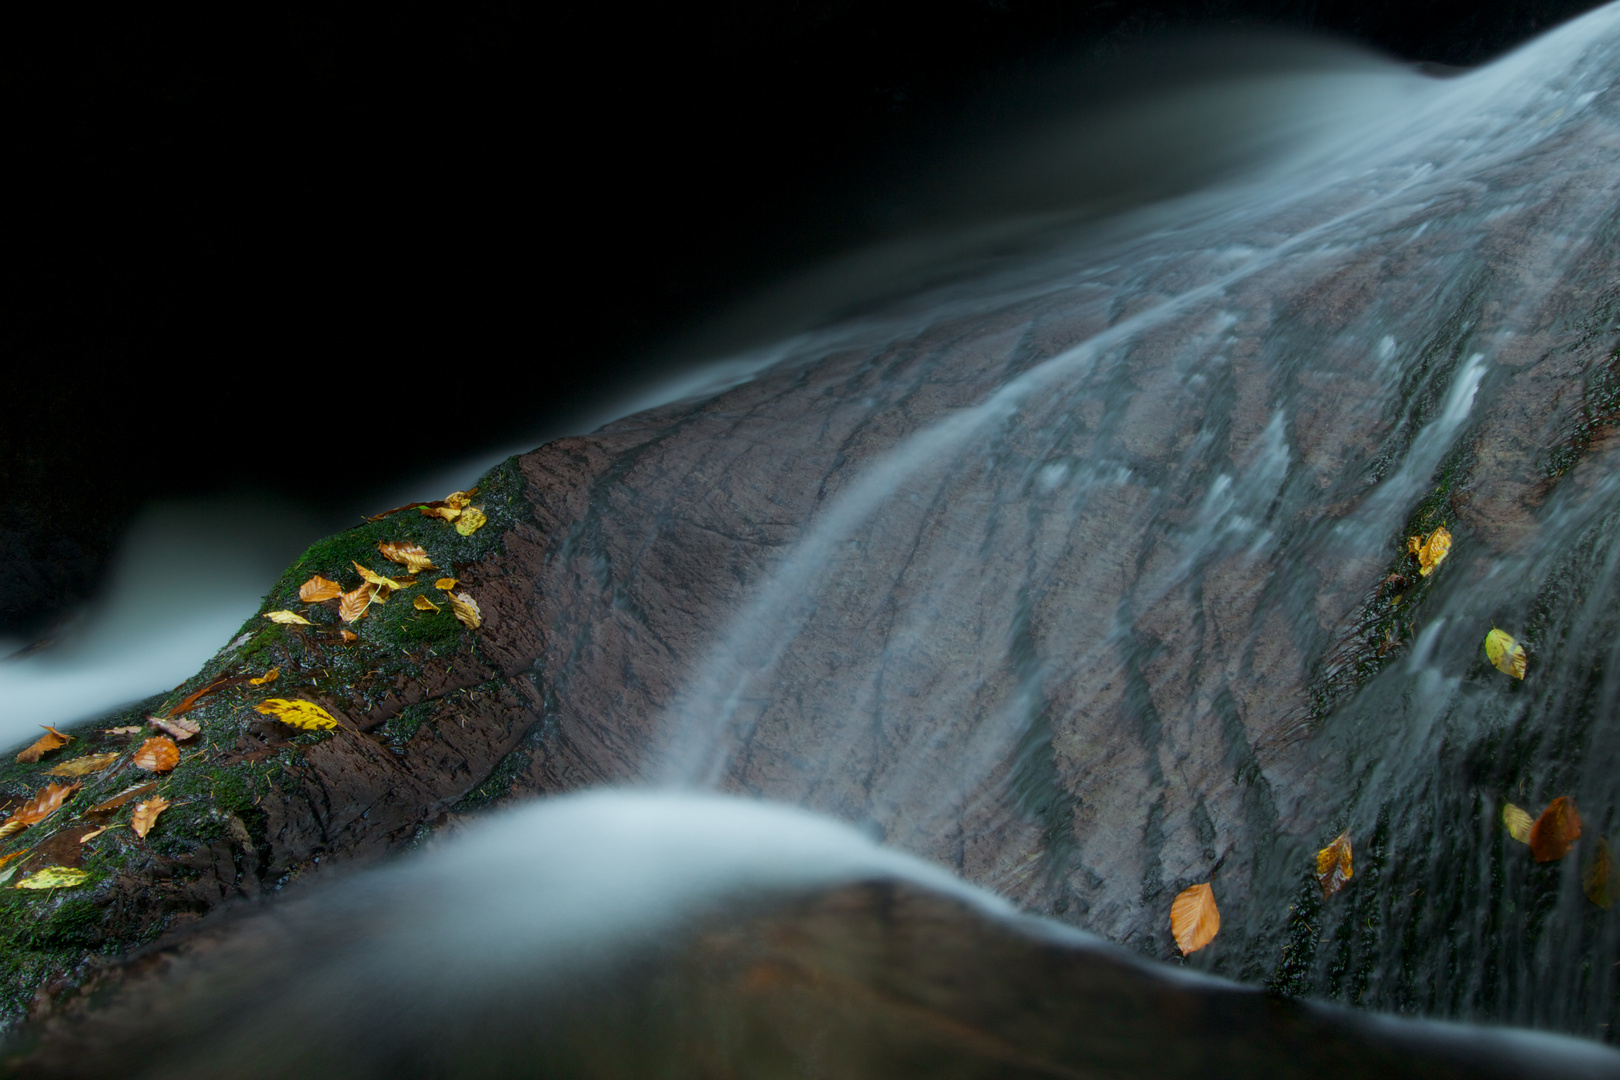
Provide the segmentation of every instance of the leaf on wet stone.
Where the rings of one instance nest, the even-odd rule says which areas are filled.
[[[346,623],[352,623],[363,617],[371,603],[376,587],[368,582],[364,582],[354,590],[340,596],[339,617]]]
[[[340,638],[346,643],[351,643],[358,640],[358,635],[346,628],[340,628]]]
[[[380,605],[385,604],[390,595],[392,590],[386,585],[372,585],[373,594],[371,600],[372,604]]]
[[[1319,884],[1322,889],[1324,899],[1340,890],[1353,877],[1352,862],[1352,847],[1350,835],[1348,830],[1342,832],[1326,847],[1316,853],[1316,871]]]
[[[419,595],[413,600],[413,606],[420,610],[437,612],[443,609],[439,605],[435,604],[425,596]]]
[[[144,729],[138,725],[130,725],[106,729],[102,729],[102,734],[116,736],[126,736],[140,733]]]
[[[309,620],[291,611],[285,610],[280,610],[267,613],[264,617],[275,623],[285,625],[311,625]]]
[[[66,785],[52,783],[41,789],[29,800],[15,810],[0,827],[0,837],[8,836],[46,819],[56,812],[82,786],[78,783]]]
[[[194,691],[182,700],[173,708],[169,710],[167,716],[172,719],[190,711],[195,708],[203,697],[213,693],[231,684],[232,680],[226,676],[220,676],[204,686]]]
[[[102,802],[90,807],[86,813],[101,813],[117,809],[121,807],[131,800],[156,790],[158,784],[154,781],[130,787]]]
[[[443,505],[424,505],[419,509],[423,516],[440,519],[449,522],[454,522],[460,515],[461,511],[458,507]]]
[[[175,768],[179,760],[179,748],[173,740],[165,736],[157,736],[145,740],[132,757],[131,763],[143,771],[154,772],[168,772]]]
[[[178,741],[185,741],[199,734],[201,729],[199,724],[191,720],[150,717],[147,722],[160,731]]]
[[[275,681],[279,676],[279,666],[270,668],[263,676],[248,679],[249,685],[265,685]]]
[[[309,603],[316,603],[337,597],[343,592],[338,582],[327,579],[317,574],[302,584],[299,589],[299,600]]]
[[[1527,812],[1513,804],[1509,803],[1504,806],[1502,818],[1507,831],[1512,838],[1520,843],[1529,844],[1534,820]]]
[[[386,559],[406,566],[409,573],[414,575],[428,569],[436,569],[427,552],[421,546],[400,541],[379,543],[378,550]]]
[[[458,579],[447,577],[439,579],[435,582],[435,588],[439,590],[448,592],[454,590],[458,583]]]
[[[1183,955],[1188,955],[1208,945],[1216,935],[1220,926],[1220,918],[1210,883],[1195,884],[1183,891],[1173,901],[1171,911],[1171,925],[1172,933]]]
[[[135,807],[131,821],[131,827],[139,837],[145,838],[161,813],[172,804],[160,795],[149,800],[138,803]]]
[[[1533,856],[1539,862],[1555,861],[1563,857],[1582,834],[1582,825],[1576,806],[1568,796],[1559,796],[1552,801],[1537,819],[1532,827],[1528,842]]]
[[[1620,868],[1616,867],[1613,854],[1605,838],[1600,837],[1583,871],[1582,878],[1583,891],[1590,902],[1606,911],[1620,895]]]
[[[1485,649],[1490,662],[1499,670],[1521,680],[1525,677],[1527,665],[1527,655],[1523,647],[1513,636],[1502,630],[1493,628],[1485,640]]]
[[[404,588],[406,584],[379,574],[351,559],[354,566],[364,581],[374,586],[385,587],[390,590]]]
[[[456,619],[469,629],[476,629],[482,625],[483,618],[479,607],[474,599],[466,591],[459,594],[446,594]]]
[[[256,711],[271,716],[291,726],[307,730],[329,729],[339,727],[338,721],[321,707],[313,703],[301,700],[279,699],[267,699],[255,707]]]
[[[104,833],[110,829],[123,827],[120,825],[103,825],[81,835],[78,842],[82,845]]]
[[[103,753],[81,756],[61,763],[46,771],[45,775],[67,777],[80,776],[101,770],[116,761],[120,755],[116,752]]]
[[[62,866],[45,867],[19,882],[13,887],[21,889],[49,889],[79,886],[90,878],[90,871]]]
[[[1452,534],[1443,527],[1437,527],[1427,538],[1416,536],[1408,538],[1408,551],[1418,559],[1420,576],[1427,577],[1443,562],[1449,553],[1452,543]]]
[[[468,507],[460,516],[454,524],[456,532],[464,537],[469,536],[487,523],[487,518],[482,509],[477,507]]]
[[[58,749],[75,738],[58,731],[52,726],[40,725],[47,732],[17,755],[16,761],[20,763],[37,763],[44,754]]]

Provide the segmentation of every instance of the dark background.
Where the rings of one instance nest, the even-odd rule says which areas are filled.
[[[444,461],[520,441],[572,401],[626,378],[655,343],[771,276],[865,232],[879,212],[872,162],[928,140],[977,89],[1063,54],[1106,53],[1168,29],[1262,25],[1322,30],[1408,60],[1474,65],[1595,4],[1587,0],[694,0],[566,6],[528,3],[323,0],[237,10],[57,4],[47,19],[13,4],[0,19],[0,111],[5,211],[0,217],[0,634],[37,634],[93,591],[117,537],[143,502],[243,488],[294,497],[329,511]]]

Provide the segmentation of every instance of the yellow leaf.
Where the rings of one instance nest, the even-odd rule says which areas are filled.
[[[476,507],[469,507],[463,511],[454,524],[456,531],[463,536],[469,536],[480,528],[486,523],[487,519],[483,511]]]
[[[364,581],[373,585],[393,590],[406,587],[408,583],[395,580],[379,574],[360,564],[356,561],[351,560]]]
[[[1318,851],[1316,858],[1316,870],[1324,899],[1340,890],[1353,875],[1352,864],[1352,847],[1349,831],[1340,833],[1327,847]]]
[[[80,836],[78,841],[81,845],[91,840],[112,828],[119,828],[123,826],[119,825],[103,825],[92,830]]]
[[[152,828],[161,812],[172,804],[160,795],[152,799],[139,803],[135,807],[131,822],[131,827],[139,837],[144,838]]]
[[[103,753],[83,756],[63,762],[46,771],[46,775],[67,777],[80,776],[103,769],[115,761],[120,755],[116,752]]]
[[[1513,804],[1509,803],[1504,806],[1502,817],[1509,835],[1515,840],[1528,845],[1534,820],[1527,812]]]
[[[260,713],[270,715],[283,722],[295,727],[308,730],[335,728],[339,726],[339,722],[320,706],[307,701],[283,699],[268,699],[254,708]]]
[[[101,813],[116,809],[124,805],[132,799],[137,798],[157,789],[158,784],[154,781],[133,786],[102,802],[90,807],[86,813]]]
[[[339,596],[342,592],[341,587],[337,582],[325,578],[319,575],[315,575],[300,586],[299,595],[300,600],[309,603],[319,602]]]
[[[1525,677],[1527,665],[1527,653],[1514,637],[1502,630],[1493,628],[1485,640],[1485,649],[1492,664],[1499,670],[1521,680]]]
[[[435,604],[425,596],[419,595],[413,601],[414,607],[420,610],[436,612],[442,610],[440,606]]]
[[[377,585],[372,585],[373,592],[371,603],[379,605],[384,604],[390,595],[391,591],[390,587],[385,585]]]
[[[457,491],[450,494],[443,501],[453,507],[460,509],[466,508],[479,489],[475,487],[466,491]]]
[[[148,723],[177,741],[184,741],[193,737],[200,733],[200,725],[193,721],[182,719],[174,719],[155,717],[149,717]]]
[[[459,517],[461,512],[460,508],[446,505],[440,506],[423,505],[420,509],[423,516],[442,519],[447,522],[453,522]]]
[[[56,750],[75,737],[57,731],[53,726],[41,725],[46,733],[17,755],[16,760],[21,763],[37,763],[43,754]]]
[[[179,748],[173,740],[163,735],[146,739],[132,757],[131,763],[143,771],[154,772],[168,772],[175,768],[179,760]]]
[[[309,621],[296,613],[286,610],[280,610],[267,613],[265,617],[276,623],[286,625],[311,625]]]
[[[45,867],[18,883],[14,888],[27,889],[48,889],[79,886],[90,878],[90,873],[85,870],[59,866]]]
[[[1528,843],[1537,862],[1555,861],[1563,857],[1582,834],[1582,825],[1576,806],[1568,796],[1559,796],[1553,800],[1537,819],[1532,827]]]
[[[1408,541],[1408,550],[1418,558],[1420,575],[1427,577],[1443,562],[1449,553],[1452,542],[1452,535],[1443,527],[1437,527],[1426,539],[1419,537],[1411,537]]]
[[[476,629],[483,623],[481,612],[475,600],[466,591],[459,594],[446,594],[455,616],[462,624],[470,629]]]
[[[274,681],[279,677],[279,665],[268,670],[263,676],[249,679],[248,681],[250,685],[265,685]]]
[[[444,591],[452,591],[458,583],[458,578],[439,578],[435,583],[435,588]]]
[[[1183,955],[1188,955],[1206,946],[1216,935],[1220,926],[1220,918],[1211,887],[1208,883],[1194,885],[1180,893],[1173,902],[1171,912],[1171,925],[1172,933]]]
[[[405,565],[411,574],[416,574],[428,569],[436,569],[430,557],[424,549],[417,545],[403,542],[388,542],[378,544],[379,553],[391,561]]]
[[[364,616],[372,601],[376,587],[368,582],[364,582],[354,590],[341,595],[339,611],[340,617],[345,623],[352,623]]]

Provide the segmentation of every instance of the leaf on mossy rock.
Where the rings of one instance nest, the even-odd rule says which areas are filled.
[[[16,761],[20,763],[37,763],[43,755],[58,749],[75,738],[60,732],[51,726],[41,725],[46,733],[17,755]]]
[[[1534,820],[1527,812],[1513,804],[1509,803],[1504,806],[1502,817],[1504,824],[1510,836],[1520,843],[1529,844]]]
[[[353,560],[351,560],[357,571],[365,582],[391,590],[395,590],[407,587],[407,583],[395,580],[375,572]]]
[[[154,825],[159,815],[172,804],[161,796],[135,804],[131,822],[132,830],[141,838],[145,838]]]
[[[1554,799],[1537,819],[1532,827],[1528,841],[1534,858],[1539,862],[1555,861],[1563,857],[1582,834],[1582,824],[1575,805],[1569,797],[1561,796]]]
[[[1426,538],[1417,535],[1408,539],[1408,551],[1418,559],[1420,576],[1427,577],[1443,562],[1449,553],[1452,543],[1452,535],[1443,527],[1438,527]]]
[[[340,726],[338,721],[319,705],[304,700],[268,699],[255,707],[256,711],[271,716],[294,727],[307,730],[314,730],[336,728]]]
[[[1620,893],[1620,871],[1616,868],[1612,852],[1605,838],[1600,837],[1583,871],[1582,877],[1583,891],[1591,903],[1605,910],[1611,907]]]
[[[364,582],[354,590],[341,595],[340,600],[339,615],[343,622],[352,623],[363,617],[372,602],[376,587],[368,582]]]
[[[157,736],[148,739],[138,748],[131,760],[132,764],[143,771],[154,772],[168,772],[175,768],[179,760],[179,748],[173,740],[164,736]]]
[[[299,589],[299,600],[308,603],[318,603],[341,595],[342,589],[338,582],[327,579],[317,574],[313,576],[301,585]]]
[[[45,867],[17,883],[14,887],[21,889],[49,889],[78,886],[90,879],[90,871],[62,866]]]
[[[487,523],[487,518],[482,509],[477,507],[469,507],[463,511],[454,524],[456,532],[465,537],[471,535]]]
[[[131,800],[156,790],[158,784],[154,781],[133,786],[91,807],[85,812],[90,814],[103,813],[120,808]]]
[[[106,729],[102,729],[102,734],[113,736],[127,736],[141,733],[143,729],[140,725],[131,725],[127,726],[122,726]]]
[[[351,643],[358,640],[358,635],[346,628],[340,628],[340,634],[341,640],[346,643]]]
[[[1183,891],[1173,901],[1171,911],[1171,925],[1172,933],[1183,955],[1188,955],[1206,946],[1217,935],[1220,925],[1220,917],[1210,883],[1195,884]]]
[[[156,717],[149,717],[147,723],[178,741],[185,741],[199,734],[201,729],[199,724],[194,721],[183,719],[172,719]]]
[[[1525,677],[1527,666],[1527,654],[1523,647],[1513,636],[1502,630],[1493,628],[1485,640],[1485,649],[1490,662],[1499,670],[1521,680]]]
[[[289,610],[279,610],[267,613],[264,617],[278,624],[289,625],[311,625],[309,620]]]
[[[436,569],[427,552],[418,545],[400,541],[378,543],[378,551],[388,560],[405,565],[410,573],[414,575],[428,569]]]
[[[81,835],[78,842],[82,845],[111,829],[120,828],[124,826],[117,824],[111,824],[98,827]]]
[[[1342,832],[1326,847],[1318,851],[1316,858],[1316,874],[1325,899],[1340,890],[1353,877],[1352,860],[1352,847],[1350,834],[1347,830]]]
[[[112,764],[120,756],[116,751],[97,754],[86,755],[63,762],[46,771],[45,775],[66,777],[81,776],[98,771]]]
[[[483,619],[481,612],[475,600],[466,591],[459,594],[446,594],[456,619],[469,629],[476,629],[481,626]]]
[[[248,679],[249,685],[265,685],[275,681],[279,676],[279,666],[270,668],[263,676]]]
[[[194,691],[183,699],[173,708],[168,711],[167,718],[172,719],[190,711],[196,707],[202,698],[232,684],[233,680],[226,676],[220,676],[204,686]]]
[[[418,610],[439,612],[438,611],[442,610],[440,606],[434,603],[425,596],[419,595],[414,598],[413,605]]]
[[[447,577],[439,579],[435,582],[435,588],[439,590],[448,592],[454,590],[458,583],[458,579]]]
[[[15,810],[0,826],[0,838],[11,835],[46,819],[56,812],[82,786],[78,783],[67,785],[52,783],[41,789],[29,800]]]

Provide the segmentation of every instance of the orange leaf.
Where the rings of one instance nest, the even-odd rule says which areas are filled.
[[[46,771],[46,775],[55,776],[78,776],[98,771],[113,763],[120,756],[116,751],[82,756],[61,763]]]
[[[336,582],[325,578],[317,574],[301,585],[299,589],[299,600],[309,603],[316,603],[339,596],[342,592],[341,586]]]
[[[1208,945],[1216,935],[1220,926],[1220,917],[1211,886],[1207,883],[1193,885],[1180,893],[1173,902],[1171,912],[1171,925],[1172,933],[1183,955],[1188,955]]]
[[[161,796],[136,804],[131,821],[131,827],[139,837],[144,838],[152,828],[161,812],[172,804]]]
[[[391,561],[405,565],[412,575],[427,569],[435,569],[430,557],[425,550],[418,545],[402,542],[387,542],[378,544],[379,553]]]
[[[340,628],[340,635],[342,640],[346,643],[351,643],[358,640],[358,635],[346,628]]]
[[[222,688],[231,681],[227,676],[221,676],[189,695],[167,713],[168,718],[178,717],[196,707],[201,698]]]
[[[37,763],[43,754],[56,750],[74,738],[62,733],[50,726],[42,725],[46,733],[17,755],[16,760],[21,763]]]
[[[174,741],[167,737],[159,736],[147,739],[135,753],[131,761],[136,767],[148,772],[166,772],[172,770],[179,762],[179,750]]]
[[[364,582],[354,590],[341,595],[339,611],[340,617],[345,623],[352,623],[364,616],[372,601],[376,588],[368,582]]]
[[[149,717],[148,723],[178,741],[184,741],[195,736],[200,733],[200,725],[193,721],[183,719],[175,720],[156,717]]]
[[[8,835],[44,820],[56,812],[70,796],[81,788],[79,784],[64,785],[52,783],[39,791],[29,800],[12,813],[0,829],[0,835]]]
[[[248,679],[249,685],[266,685],[276,680],[279,676],[279,666],[270,668],[263,676]]]
[[[1534,858],[1539,862],[1555,861],[1567,854],[1576,839],[1582,835],[1581,823],[1575,804],[1566,796],[1559,796],[1551,802],[1536,821],[1531,830],[1529,843]]]
[[[131,787],[106,800],[91,807],[86,813],[101,813],[119,808],[131,800],[156,790],[158,784],[154,781]]]
[[[1337,836],[1326,848],[1319,850],[1316,856],[1316,869],[1318,880],[1325,898],[1339,891],[1353,875],[1352,864],[1352,849],[1350,835],[1348,829]]]

